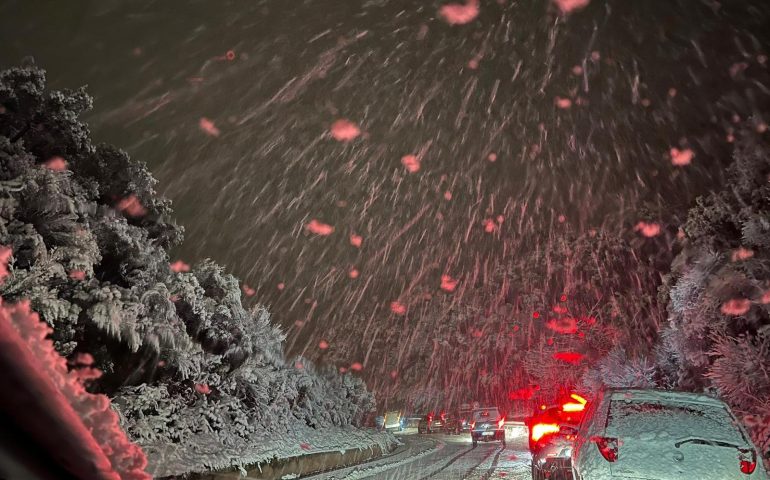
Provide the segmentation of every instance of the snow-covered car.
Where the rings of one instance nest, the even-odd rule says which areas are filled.
[[[494,441],[500,441],[505,447],[505,419],[496,407],[488,407],[474,410],[472,414],[471,428],[470,432],[473,446],[475,447],[479,441],[485,442]]]
[[[461,426],[460,421],[456,416],[448,415],[444,418],[443,432],[449,434],[459,434],[461,430]]]
[[[444,416],[437,416],[432,413],[430,413],[420,420],[418,427],[418,433],[422,434],[425,433],[438,433],[444,431]]]
[[[757,450],[738,421],[724,402],[707,395],[679,392],[643,389],[610,389],[600,393],[588,407],[578,430],[572,452],[572,467],[574,480],[642,479],[646,480],[743,479],[768,479]]]
[[[418,434],[424,434],[431,433],[430,424],[430,422],[426,416],[419,421],[418,428]]]
[[[572,448],[578,426],[581,422],[587,402],[584,398],[576,394],[572,394],[569,399],[559,405],[538,409],[528,422],[529,440],[529,448],[532,455],[531,466],[533,480],[567,480],[572,477],[571,458]]]
[[[460,433],[465,432],[470,432],[471,428],[473,409],[467,408],[469,409],[462,409],[458,412],[457,416],[458,420]]]

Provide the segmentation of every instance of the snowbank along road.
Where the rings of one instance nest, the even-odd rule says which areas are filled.
[[[481,443],[474,449],[469,434],[457,435],[434,435],[407,435],[399,436],[404,445],[395,450],[391,455],[363,464],[310,477],[314,480],[352,480],[357,479],[404,480],[488,480],[497,479],[530,480],[530,454],[527,449],[526,436],[509,437],[505,449],[499,442]]]

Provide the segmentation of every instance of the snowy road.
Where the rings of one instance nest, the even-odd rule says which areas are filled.
[[[530,480],[530,457],[524,436],[509,439],[506,449],[498,443],[481,444],[473,449],[468,434],[458,435],[405,435],[400,437],[404,444],[388,457],[356,466],[310,477],[314,480],[372,479],[387,480],[490,480],[495,479]]]

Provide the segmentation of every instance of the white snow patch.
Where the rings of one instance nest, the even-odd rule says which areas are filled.
[[[164,443],[141,445],[148,457],[147,472],[156,477],[163,477],[188,473],[230,469],[257,468],[273,460],[326,452],[334,453],[357,449],[359,450],[370,449],[377,445],[386,453],[399,443],[391,433],[349,427],[330,427],[317,430],[306,426],[300,426],[294,431],[281,434],[270,434],[241,444],[227,445],[220,442],[212,433],[202,433],[183,445]]]

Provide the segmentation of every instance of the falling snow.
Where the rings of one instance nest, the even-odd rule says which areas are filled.
[[[158,191],[172,200],[174,221],[185,228],[185,240],[161,264],[184,277],[209,257],[234,274],[245,306],[268,305],[272,323],[282,328],[289,366],[318,364],[364,379],[382,405],[417,405],[418,409],[482,400],[513,406],[553,394],[557,382],[589,389],[604,381],[626,380],[621,364],[642,378],[647,360],[663,385],[712,389],[748,414],[761,416],[750,433],[760,439],[769,387],[748,373],[729,377],[745,359],[766,357],[770,288],[767,196],[770,106],[768,7],[765,2],[641,2],[600,0],[462,1],[404,4],[390,0],[354,2],[344,8],[312,2],[263,2],[194,9],[195,15],[173,17],[165,10],[186,6],[171,0],[163,6],[149,2],[140,14],[117,1],[84,10],[79,26],[64,25],[56,42],[29,40],[31,50],[56,84],[86,85],[97,100],[86,116],[94,138],[113,143],[150,167],[159,183],[142,191],[87,184],[128,232],[157,221]],[[63,144],[26,160],[35,166],[34,188],[20,192],[28,201],[38,194],[54,192],[69,174],[88,176],[94,165],[78,164]],[[103,282],[73,254],[56,280],[78,285]],[[87,235],[45,251],[54,257],[93,240]],[[59,239],[56,224],[41,222],[34,234]],[[64,217],[75,214],[64,201],[47,213]],[[8,171],[2,186],[15,194],[15,172]],[[163,231],[150,231],[149,245],[166,242]],[[212,400],[218,391],[202,392],[190,382],[190,389]],[[7,24],[13,38],[30,35]],[[159,291],[161,298],[179,298],[180,292]],[[22,260],[3,269],[33,268]],[[96,58],[84,43],[105,49]],[[11,258],[10,250],[0,250],[0,263]],[[12,106],[2,103],[0,123]],[[115,29],[106,40],[100,25]],[[117,233],[99,230],[100,241]]]

